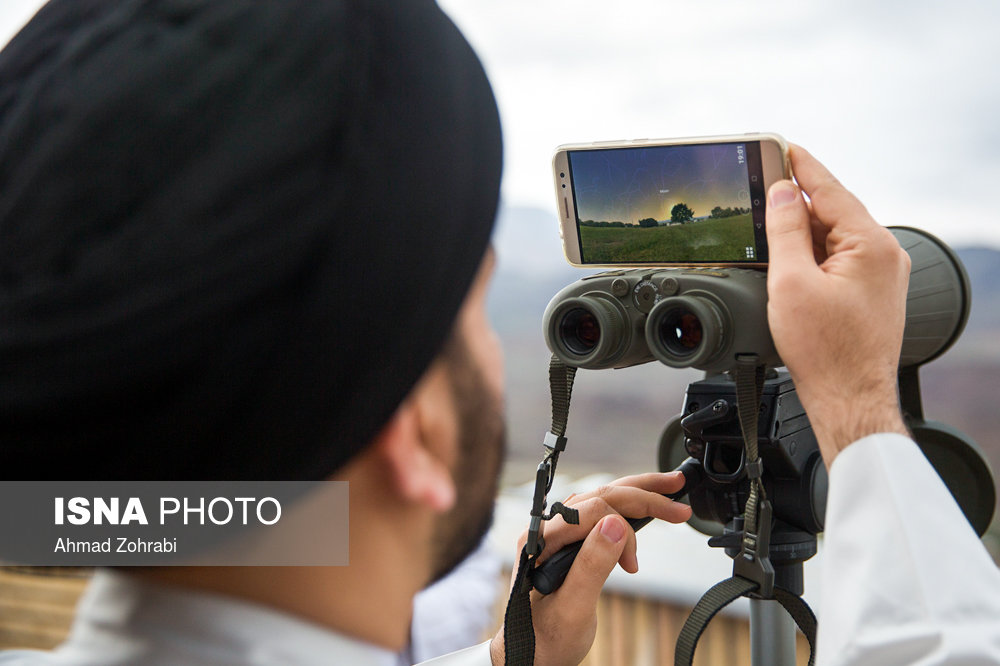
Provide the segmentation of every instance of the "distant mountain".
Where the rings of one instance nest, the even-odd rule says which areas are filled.
[[[562,249],[557,218],[552,212],[537,208],[509,206],[501,203],[493,239],[499,254],[499,270],[506,273],[520,273],[540,278],[546,275],[572,276],[575,269],[566,263]]]
[[[956,252],[963,263],[969,276],[972,289],[972,306],[966,330],[955,346],[944,358],[961,359],[967,361],[989,359],[1000,359],[1000,347],[998,333],[1000,333],[1000,251],[986,248],[958,248]]]
[[[512,460],[537,463],[542,435],[548,429],[550,417],[547,372],[549,353],[542,338],[541,321],[545,306],[558,290],[592,271],[573,268],[564,261],[555,214],[540,209],[503,206],[494,238],[500,261],[490,297],[490,311],[505,348],[508,385],[508,410]],[[581,371],[578,376],[569,428],[571,443],[563,464],[621,473],[653,469],[658,438],[664,423],[680,409],[686,384],[701,377],[696,371],[677,371],[652,362],[640,367],[614,371]],[[965,332],[953,349],[921,370],[926,417],[943,421],[968,433],[982,446],[995,470],[1000,470],[1000,413],[995,392],[1000,383],[1000,250],[973,247],[956,249],[970,276],[974,302]]]

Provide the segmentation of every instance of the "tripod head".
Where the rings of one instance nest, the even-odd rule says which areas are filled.
[[[813,432],[787,372],[772,372],[765,381],[759,408],[757,440],[763,467],[763,485],[773,505],[774,517],[806,533],[815,534],[823,530],[827,482],[827,476]],[[705,481],[688,490],[688,498],[696,517],[725,526],[742,513],[750,489],[746,471],[746,453],[736,408],[736,387],[729,375],[715,375],[689,385],[685,398],[684,415],[668,426],[668,431],[676,432],[677,424],[683,434],[683,452],[701,463]],[[677,456],[673,450],[660,448],[659,456],[660,468],[672,469],[678,465],[671,458]]]
[[[744,448],[735,407],[735,385],[729,375],[714,375],[688,385],[682,414],[671,419],[663,430],[658,447],[658,470],[671,471],[689,460],[686,470],[695,462],[701,475],[696,483],[684,488],[694,513],[689,524],[708,536],[720,536],[742,512],[749,492]],[[814,537],[824,528],[828,475],[811,428],[788,372],[770,370],[764,385],[759,413],[757,440],[764,469],[763,484],[773,505],[776,532],[797,532]],[[984,535],[992,520],[996,500],[995,487],[988,463],[974,442],[955,428],[923,418],[915,366],[901,371],[900,382],[903,392],[904,418],[919,447],[937,471],[979,536]]]
[[[769,521],[765,527],[767,555],[774,570],[774,583],[800,596],[803,590],[802,562],[816,554],[816,534],[822,531],[826,504],[827,474],[811,427],[788,372],[770,370],[764,381],[757,422],[757,445],[763,468],[762,481],[769,503]],[[685,487],[688,502],[693,509],[692,526],[713,536],[708,545],[723,548],[735,560],[741,552],[744,514],[750,492],[746,451],[736,408],[737,386],[730,375],[714,375],[688,385],[682,414],[671,421],[661,438],[659,465],[662,472],[681,466],[688,481]]]

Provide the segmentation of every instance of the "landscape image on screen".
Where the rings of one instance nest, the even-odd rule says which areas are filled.
[[[583,263],[593,264],[692,262],[753,262],[757,260],[754,237],[746,146],[739,143],[570,151],[569,156]]]

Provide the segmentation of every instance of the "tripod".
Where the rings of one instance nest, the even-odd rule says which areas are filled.
[[[750,598],[750,611],[751,666],[796,666],[795,623],[776,600]],[[801,597],[804,589],[803,563],[817,552],[816,536],[778,521],[771,535],[769,555],[775,574],[775,586],[783,588]],[[727,525],[723,535],[709,539],[709,546],[725,548],[725,553],[734,559],[739,556],[742,533],[742,519],[735,519],[732,525]]]
[[[722,547],[734,561],[734,576],[710,589],[695,608],[678,639],[676,657],[678,664],[690,664],[700,635],[713,616],[729,602],[745,594],[751,597],[751,653],[753,666],[795,666],[795,641],[793,617],[782,611],[787,608],[812,644],[815,633],[815,618],[800,597],[803,591],[803,562],[816,554],[816,534],[822,530],[827,486],[826,471],[813,434],[788,374],[773,372],[762,383],[756,423],[758,459],[748,462],[737,405],[736,384],[729,375],[712,376],[688,386],[683,416],[670,421],[660,441],[659,470],[679,469],[687,480],[683,489],[668,496],[676,500],[686,495],[693,509],[692,526],[707,534],[723,533],[708,540],[711,547]],[[546,595],[561,586],[582,542],[566,546],[533,571],[534,588]],[[752,534],[753,558],[748,558],[744,511],[752,494],[748,468],[756,468],[767,493]],[[547,473],[536,479],[537,514],[541,515]],[[635,518],[628,521],[636,531],[652,520]]]
[[[745,560],[744,508],[749,496],[748,461],[736,406],[737,388],[731,376],[721,375],[694,382],[687,389],[683,414],[668,425],[660,444],[660,469],[672,469],[677,465],[679,455],[690,455],[682,467],[698,468],[696,474],[685,473],[691,482],[685,489],[697,520],[691,524],[705,533],[715,533],[721,523],[723,534],[711,537],[709,547],[721,547],[734,561],[734,576],[757,582],[759,586],[750,596],[751,655],[754,666],[794,666],[796,649],[794,620],[782,607],[789,596],[800,597],[804,589],[803,562],[816,554],[816,533],[821,531],[825,511],[826,475],[816,442],[789,375],[772,371],[763,383],[758,414],[756,439],[768,501],[757,536],[761,557],[749,566]],[[693,656],[693,645],[707,621],[704,610],[692,613],[693,629],[686,626],[682,636]],[[712,590],[704,599],[713,614],[727,603]],[[771,599],[771,584],[787,592],[783,604]]]

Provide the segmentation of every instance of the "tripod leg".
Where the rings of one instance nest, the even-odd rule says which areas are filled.
[[[770,600],[750,599],[750,616],[751,662],[752,666],[796,666],[796,631],[794,621],[777,601]]]

